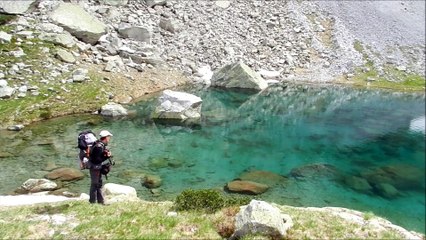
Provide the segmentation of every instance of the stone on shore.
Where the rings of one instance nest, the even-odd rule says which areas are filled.
[[[201,113],[202,99],[194,95],[187,93],[168,90],[164,90],[162,95],[159,99],[159,104],[156,108],[152,115],[152,118],[159,119],[181,120],[185,120],[189,119],[194,120],[200,119]]]
[[[74,36],[84,42],[89,43],[93,45],[98,41],[100,37],[106,33],[106,25],[94,17],[83,8],[81,6],[71,3],[60,3],[58,7],[50,14],[50,18],[58,25],[62,27],[69,32]]]
[[[58,168],[49,173],[45,176],[48,179],[53,180],[68,181],[72,181],[79,180],[83,178],[84,178],[84,174],[79,170],[72,168]]]
[[[273,239],[284,239],[286,235],[288,230],[293,226],[293,222],[290,216],[286,214],[282,214],[280,210],[277,208],[264,201],[252,200],[248,205],[240,207],[240,211],[235,218],[235,231],[231,237],[231,239],[238,239],[243,237],[249,234],[252,235],[260,235],[272,238]]]
[[[261,90],[266,89],[268,85],[266,81],[257,73],[245,64],[241,62],[231,64],[227,65],[220,69],[214,72],[211,81],[211,86],[230,88],[250,89],[255,90]]]
[[[67,48],[71,48],[76,45],[76,43],[70,33],[65,32],[67,33],[43,33],[39,35],[39,38],[44,41],[52,43],[56,45],[62,46]]]
[[[120,104],[112,102],[110,102],[101,107],[101,110],[100,114],[104,116],[115,117],[128,115],[128,111]]]
[[[57,189],[58,187],[58,185],[54,182],[47,179],[28,179],[28,180],[24,182],[21,186],[22,189],[28,192],[35,193],[33,192],[50,191]]]
[[[141,199],[137,198],[137,193],[135,188],[129,186],[112,183],[108,183],[103,186],[102,190],[106,199],[107,203],[119,202],[126,201],[137,201]]]
[[[15,88],[10,87],[8,86],[3,86],[5,87],[0,87],[0,99],[3,98],[11,98],[12,96],[15,92]]]
[[[121,24],[119,27],[118,31],[121,36],[125,38],[128,38],[142,42],[144,42],[150,44],[151,42],[151,30],[145,27],[137,26],[131,26],[127,24]]]
[[[230,192],[232,192],[244,194],[257,195],[266,192],[269,188],[270,187],[264,184],[248,181],[235,180],[228,183],[227,184],[225,188]]]

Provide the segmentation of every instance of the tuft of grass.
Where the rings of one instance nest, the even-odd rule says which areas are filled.
[[[0,25],[3,25],[17,18],[16,17],[15,15],[3,14],[0,13]]]

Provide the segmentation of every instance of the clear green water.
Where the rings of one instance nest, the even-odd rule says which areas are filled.
[[[251,94],[213,90],[186,89],[203,98],[202,120],[199,126],[172,126],[157,124],[148,119],[156,100],[147,100],[131,106],[137,113],[125,119],[115,120],[102,119],[94,116],[75,116],[56,119],[31,125],[19,132],[0,131],[0,194],[10,193],[27,179],[41,177],[47,172],[43,170],[49,162],[59,166],[76,167],[76,133],[88,128],[98,131],[105,128],[115,134],[110,147],[117,163],[108,181],[132,186],[136,188],[140,197],[149,200],[170,200],[185,188],[223,188],[226,183],[236,178],[245,171],[254,170],[270,171],[287,177],[286,181],[272,187],[265,193],[255,198],[296,206],[337,206],[372,212],[406,228],[425,233],[425,132],[410,130],[410,122],[414,119],[425,115],[425,94],[406,94],[335,87],[312,87],[290,86],[286,88],[274,87],[260,94]],[[145,173],[159,175],[163,181],[158,197],[141,185],[140,178]],[[357,190],[345,180],[352,176],[369,181],[373,187],[369,191]],[[398,196],[385,197],[373,184],[389,183],[397,189]],[[71,191],[88,192],[89,178],[83,180],[66,185]],[[311,168],[312,164],[319,164],[326,167]],[[293,174],[298,170],[303,173],[303,177]],[[393,170],[383,175],[383,169]],[[374,176],[383,177],[375,181]]]

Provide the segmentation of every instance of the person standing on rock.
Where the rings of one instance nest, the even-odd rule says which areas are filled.
[[[91,181],[90,190],[90,194],[89,203],[96,203],[96,200],[100,204],[104,204],[104,200],[101,189],[102,187],[102,174],[101,176],[102,163],[107,160],[111,157],[111,153],[106,147],[110,141],[112,136],[113,136],[110,132],[106,130],[102,130],[99,134],[100,138],[93,146],[90,153],[89,163]]]

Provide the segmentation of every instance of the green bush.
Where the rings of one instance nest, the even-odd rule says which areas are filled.
[[[246,197],[228,197],[223,194],[217,190],[209,189],[203,189],[199,190],[187,189],[180,193],[177,197],[175,201],[175,206],[176,210],[181,211],[187,211],[192,210],[199,211],[203,211],[207,213],[212,213],[225,207],[248,204],[250,199]]]

